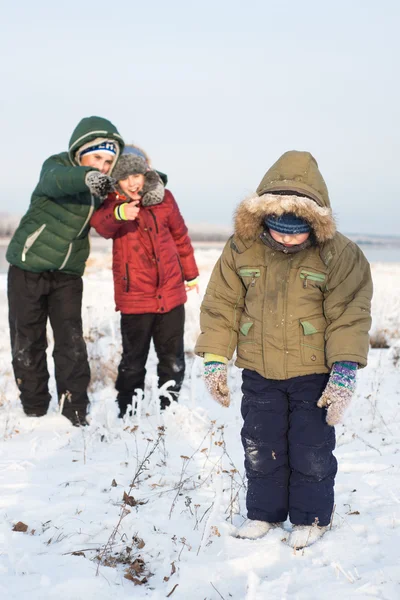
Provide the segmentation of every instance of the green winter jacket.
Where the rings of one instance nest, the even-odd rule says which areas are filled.
[[[236,213],[235,233],[226,245],[213,271],[201,308],[201,332],[195,350],[198,355],[210,353],[230,358],[237,349],[237,366],[255,371],[267,378],[282,380],[301,375],[329,372],[335,361],[355,361],[362,367],[366,365],[369,346],[370,312],[372,285],[369,264],[358,246],[336,231],[326,186],[315,160],[309,153],[292,151],[284,154],[266,174],[256,193],[241,203]],[[267,214],[279,215],[290,211],[312,224],[315,244],[296,253],[282,252],[267,243],[262,222]],[[290,195],[290,190],[304,196]]]
[[[85,183],[86,174],[94,168],[79,166],[75,157],[77,150],[89,142],[98,138],[114,139],[119,145],[119,154],[123,150],[124,142],[114,125],[108,120],[98,117],[89,117],[82,120],[72,134],[69,145],[69,151],[52,156],[43,163],[39,181],[32,195],[29,209],[22,219],[9,245],[6,257],[9,263],[27,271],[40,272],[58,270],[71,274],[82,275],[90,249],[88,235],[90,217],[101,202],[97,197],[93,197]]]

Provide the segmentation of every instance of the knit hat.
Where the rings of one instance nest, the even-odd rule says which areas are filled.
[[[285,213],[278,217],[274,215],[267,215],[264,220],[264,223],[267,228],[283,234],[293,235],[311,232],[311,227],[307,221],[298,217],[293,213]]]
[[[116,156],[117,152],[117,145],[113,142],[106,140],[100,143],[86,148],[80,151],[80,157],[89,154],[97,152],[104,152],[109,153],[113,156]]]
[[[119,153],[119,144],[114,140],[99,137],[99,138],[94,139],[79,147],[75,154],[75,159],[78,165],[80,165],[80,159],[84,156],[88,154],[99,152],[105,152],[109,154],[114,158],[114,162],[117,158]]]
[[[131,175],[140,174],[146,174],[149,170],[149,166],[143,157],[137,154],[130,153],[128,154],[123,154],[118,161],[114,169],[113,173],[113,177],[118,181],[126,179]]]

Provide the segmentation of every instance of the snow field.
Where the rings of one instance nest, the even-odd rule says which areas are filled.
[[[400,598],[399,542],[400,534],[400,369],[393,359],[393,350],[372,349],[368,368],[360,372],[358,389],[344,424],[336,428],[339,470],[336,482],[336,505],[331,530],[314,546],[295,552],[284,543],[290,530],[290,522],[257,541],[235,539],[229,535],[245,519],[245,493],[243,459],[240,437],[240,371],[232,366],[229,375],[233,401],[229,410],[218,406],[207,395],[201,378],[202,360],[192,355],[198,332],[199,296],[189,295],[185,338],[187,374],[179,405],[159,414],[154,379],[156,361],[153,348],[149,359],[147,387],[139,415],[118,420],[113,383],[120,352],[119,316],[114,309],[109,255],[93,253],[85,279],[84,321],[93,377],[91,387],[91,425],[83,430],[74,428],[57,413],[54,380],[50,380],[53,400],[48,416],[38,419],[25,418],[19,404],[10,364],[6,299],[6,276],[0,278],[0,319],[2,330],[0,348],[0,597],[9,600],[25,598],[32,600],[124,600],[130,598],[175,599],[300,600],[380,598],[390,600]],[[376,264],[372,267],[375,286],[373,306],[374,328],[390,330],[394,341],[400,317],[400,264]],[[197,249],[196,256],[201,272],[201,292],[205,289],[212,268],[221,250]],[[12,531],[18,521],[28,526],[26,532]],[[49,366],[52,373],[50,329]]]

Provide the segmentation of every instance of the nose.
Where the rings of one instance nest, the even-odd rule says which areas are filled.
[[[102,174],[107,174],[110,168],[110,164],[109,163],[105,158],[98,167]]]
[[[289,235],[284,235],[283,237],[283,241],[284,243],[288,243],[290,240],[291,239]]]

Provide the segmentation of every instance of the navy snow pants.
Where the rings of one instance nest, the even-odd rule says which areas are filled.
[[[242,414],[244,421],[241,435],[245,453],[245,465],[248,482],[247,501],[248,518],[270,522],[286,521],[288,515],[293,525],[312,525],[317,518],[320,526],[329,525],[334,501],[334,480],[337,470],[337,462],[332,453],[335,446],[335,429],[325,423],[326,409],[317,408],[317,403],[327,383],[329,375],[317,374],[296,377],[281,381],[267,379],[255,372],[245,369],[242,374]]]

